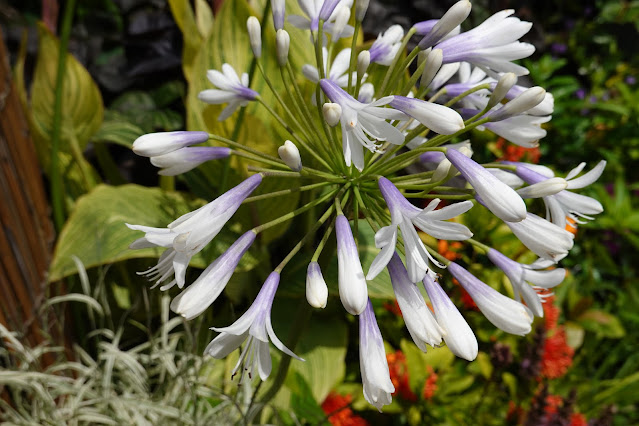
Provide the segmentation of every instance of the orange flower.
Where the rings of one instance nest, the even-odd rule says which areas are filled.
[[[571,415],[570,422],[570,426],[587,426],[588,424],[586,417],[583,414],[579,413],[574,413]]]
[[[331,392],[324,401],[321,406],[323,411],[329,416],[328,419],[331,424],[337,426],[368,426],[368,422],[364,419],[354,414],[349,406],[352,400],[352,395],[340,395],[334,392]]]
[[[437,385],[438,377],[434,370],[431,366],[427,366],[427,370],[429,374],[425,382],[423,390],[422,395],[425,400],[431,400],[435,393],[438,387]]]
[[[557,413],[558,409],[563,405],[563,400],[561,396],[557,395],[547,395],[545,401],[545,407],[544,409],[547,415],[551,415]]]
[[[547,297],[543,305],[544,315],[544,327],[547,331],[551,331],[557,328],[560,311],[559,307],[554,304],[554,295]]]
[[[576,221],[570,217],[566,217],[566,221],[567,221],[566,225],[565,230],[572,233],[574,235],[578,234],[577,233],[577,226],[575,225]]]
[[[513,161],[527,161],[533,163],[538,163],[541,154],[538,148],[526,148],[511,144],[506,144],[506,140],[500,137],[497,141],[496,146],[502,153],[500,160]]]
[[[550,337],[547,337],[544,343],[543,354],[541,362],[541,375],[546,378],[553,379],[561,377],[565,374],[572,364],[574,351],[571,347],[567,345],[565,331],[563,327],[559,327]]]
[[[414,402],[417,400],[417,396],[410,389],[408,369],[405,356],[402,351],[399,350],[394,353],[388,354],[386,356],[389,368],[390,377],[396,392],[392,395],[398,395],[399,397],[408,401]]]
[[[459,259],[462,255],[458,252],[463,246],[463,244],[457,241],[450,243],[446,240],[438,240],[438,250],[439,254],[443,256],[447,259],[453,261]]]
[[[397,316],[402,316],[401,310],[397,301],[398,300],[394,300],[391,302],[384,302],[383,307],[384,309],[393,314]]]

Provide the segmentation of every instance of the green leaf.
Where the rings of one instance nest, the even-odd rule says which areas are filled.
[[[202,200],[188,200],[179,193],[168,193],[156,188],[147,188],[135,185],[126,185],[115,187],[100,184],[94,190],[78,199],[75,208],[61,232],[55,250],[49,273],[50,281],[55,281],[75,273],[77,269],[71,255],[77,256],[87,268],[133,258],[158,258],[163,249],[128,250],[129,244],[144,234],[128,229],[124,223],[141,224],[148,226],[164,227],[178,217],[204,204]],[[228,225],[220,233],[201,253],[192,259],[191,266],[203,268],[231,245],[238,235],[228,230]],[[246,270],[252,268],[258,261],[248,252],[240,264],[240,269]]]
[[[114,118],[105,120],[98,131],[92,139],[96,142],[107,142],[120,145],[130,149],[134,141],[145,133],[140,127],[136,125],[123,120]]]
[[[104,111],[103,103],[100,91],[88,72],[70,53],[66,59],[66,66],[63,80],[62,103],[61,141],[60,148],[61,152],[71,153],[71,143],[76,143],[80,150],[84,149],[92,136],[99,128],[102,122]],[[38,55],[33,80],[31,87],[30,114],[31,129],[37,146],[37,150],[41,164],[48,170],[50,162],[50,141],[53,125],[54,105],[59,49],[59,42],[41,22],[38,26],[39,42]]]
[[[293,380],[289,380],[289,385],[291,388],[291,408],[298,419],[302,419],[311,424],[320,424],[326,417],[321,407],[313,395],[309,385],[301,374],[294,372],[293,376]]]
[[[623,337],[626,333],[621,323],[617,317],[607,312],[601,310],[591,309],[579,316],[577,320],[580,325],[585,329],[593,332],[602,337],[617,338]]]

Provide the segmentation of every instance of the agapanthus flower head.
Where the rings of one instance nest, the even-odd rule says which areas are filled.
[[[522,66],[514,64],[511,61],[528,57],[534,52],[535,48],[531,44],[519,42],[518,39],[529,31],[532,24],[511,16],[515,12],[512,10],[504,10],[494,14],[477,27],[469,31],[461,33],[437,44],[436,48],[442,49],[444,56],[444,63],[449,63],[466,61],[485,68],[496,73],[503,72],[512,72],[519,76],[528,74],[528,70]]]
[[[247,73],[242,73],[241,80],[231,65],[227,64],[222,64],[222,72],[215,70],[208,70],[207,77],[211,83],[219,89],[208,89],[203,91],[198,94],[198,99],[209,104],[228,104],[217,119],[221,122],[229,117],[240,107],[245,107],[249,102],[258,98],[259,94],[255,91],[249,88],[249,78]]]
[[[206,348],[204,353],[218,359],[224,358],[239,347],[248,337],[248,340],[232,373],[234,376],[243,365],[250,379],[253,371],[257,369],[260,378],[265,381],[271,371],[271,361],[269,349],[269,340],[280,350],[293,358],[303,361],[282,343],[275,334],[271,321],[271,309],[280,278],[280,273],[272,272],[268,277],[250,308],[231,326],[219,328],[213,327],[211,329],[220,333],[216,338],[212,340]]]
[[[262,177],[259,173],[247,179],[234,188],[223,194],[215,200],[200,208],[182,216],[164,228],[156,228],[138,225],[126,225],[131,229],[145,232],[145,236],[133,242],[129,248],[135,249],[151,247],[164,247],[168,249],[163,255],[156,266],[143,273],[159,284],[167,280],[174,274],[176,278],[162,288],[169,288],[176,284],[181,288],[184,286],[186,269],[192,257],[203,249],[220,231],[237,210],[246,197],[261,183]]]
[[[391,403],[392,398],[391,395],[395,389],[390,379],[390,375],[385,353],[383,340],[375,316],[371,302],[368,299],[365,308],[359,317],[360,347],[360,366],[362,378],[364,396],[367,401],[381,411],[382,407]]]

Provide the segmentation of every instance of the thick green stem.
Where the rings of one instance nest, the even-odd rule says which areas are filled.
[[[62,177],[60,172],[59,155],[61,134],[62,116],[63,88],[69,37],[70,35],[76,0],[69,0],[66,4],[62,24],[60,40],[54,97],[54,109],[51,140],[51,157],[50,180],[51,194],[54,222],[58,231],[62,229],[65,218],[63,194],[63,186]]]

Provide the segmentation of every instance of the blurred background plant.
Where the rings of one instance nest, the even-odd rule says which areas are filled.
[[[33,308],[43,332],[38,345],[24,343],[26,331],[11,323],[3,329],[0,420],[15,423],[195,424],[264,421],[281,424],[524,424],[635,424],[639,422],[639,326],[636,258],[639,252],[638,170],[639,148],[639,61],[634,44],[639,36],[639,2],[603,0],[582,3],[475,1],[470,23],[477,24],[499,8],[515,7],[517,15],[535,24],[527,39],[537,47],[537,53],[525,63],[532,84],[542,85],[555,96],[555,111],[540,149],[520,149],[484,131],[473,136],[485,139],[485,151],[477,150],[476,156],[536,162],[541,158],[565,171],[577,165],[574,155],[592,165],[602,158],[609,162],[603,177],[584,193],[600,200],[606,210],[593,222],[579,228],[572,254],[562,262],[570,274],[545,305],[545,315],[524,339],[497,331],[477,312],[461,286],[449,286],[480,341],[480,355],[472,364],[457,358],[445,347],[422,352],[410,344],[386,274],[372,282],[369,289],[386,343],[386,351],[396,395],[383,414],[372,411],[362,396],[354,338],[357,324],[345,318],[336,302],[314,315],[311,330],[302,337],[295,351],[308,362],[291,366],[283,387],[267,408],[250,406],[250,396],[229,377],[238,355],[216,362],[199,356],[210,337],[206,326],[231,323],[248,305],[271,268],[269,253],[277,253],[291,228],[285,225],[269,230],[243,260],[224,295],[205,316],[189,324],[168,314],[168,296],[147,291],[148,284],[132,272],[144,269],[160,253],[152,249],[126,251],[135,234],[121,226],[125,222],[162,226],[242,180],[239,166],[228,161],[224,167],[204,166],[177,179],[157,176],[149,164],[131,154],[131,143],[145,132],[203,128],[224,136],[235,134],[233,123],[216,121],[220,107],[196,103],[196,95],[206,85],[205,71],[227,62],[248,67],[250,51],[244,23],[249,15],[261,16],[264,1],[177,1],[129,0],[1,2],[4,35],[10,53],[16,87],[45,178],[58,235],[48,274],[49,294]],[[370,37],[395,22],[407,26],[442,14],[453,2],[425,6],[419,1],[393,2],[371,1],[365,32]],[[299,202],[297,193],[256,208],[240,210],[233,225],[190,263],[200,269],[224,250],[256,215],[267,221]],[[520,262],[534,261],[489,214],[469,217],[479,240],[490,233],[499,250]],[[247,107],[245,116],[255,124],[239,132],[236,139],[273,153],[286,137],[268,125],[258,110]],[[278,299],[302,296],[306,262],[302,259],[281,278],[290,281],[273,306],[274,328],[285,337],[291,329],[287,309]],[[507,294],[512,292],[503,275],[488,264],[471,272]],[[376,252],[371,229],[360,225],[360,250],[366,270]],[[432,241],[446,258],[478,263],[471,250]],[[291,58],[298,66],[314,60],[297,46],[291,29]],[[324,272],[328,283],[336,283],[335,265]],[[278,189],[275,181],[261,190],[267,193]],[[65,58],[65,73],[58,72],[59,58]],[[4,297],[3,312],[9,312],[10,297]],[[268,382],[255,392],[269,392]]]

